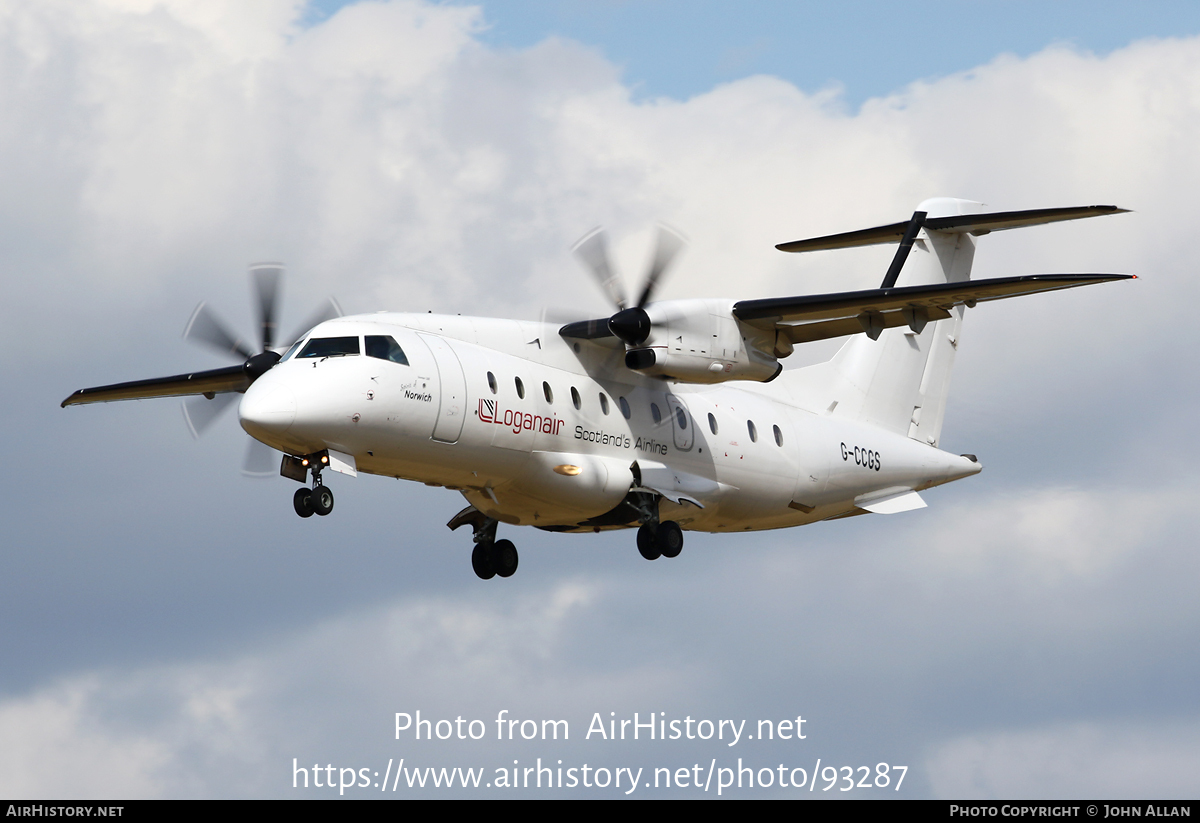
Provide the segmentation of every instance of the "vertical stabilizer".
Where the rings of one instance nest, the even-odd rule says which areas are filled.
[[[952,317],[928,322],[922,326],[883,329],[876,340],[862,333],[849,339],[831,361],[789,373],[788,380],[797,399],[814,412],[854,418],[935,446],[940,438],[952,367],[961,329],[964,306],[958,305],[950,311]],[[957,282],[969,280],[976,242],[970,232],[934,230],[926,226],[919,234],[895,283],[897,287]],[[927,220],[982,212],[982,204],[950,198],[938,198],[924,201],[917,210],[927,213]]]

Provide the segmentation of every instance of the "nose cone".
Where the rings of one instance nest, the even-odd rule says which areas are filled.
[[[239,407],[240,423],[245,431],[257,439],[267,441],[274,436],[282,435],[289,429],[295,420],[297,404],[295,394],[291,389],[277,381],[260,380],[248,387]]]

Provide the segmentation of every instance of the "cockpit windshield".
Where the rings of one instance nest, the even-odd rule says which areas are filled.
[[[367,335],[365,339],[366,352],[367,356],[386,360],[403,365],[410,365],[402,349],[391,336],[374,335]]]
[[[281,358],[281,362],[290,359],[297,351],[304,341],[302,337],[294,343],[285,353]]]
[[[358,336],[346,336],[348,337],[311,338],[297,358],[320,358],[353,355],[360,355],[359,340]]]

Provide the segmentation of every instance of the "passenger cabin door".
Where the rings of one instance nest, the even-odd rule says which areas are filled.
[[[695,437],[694,422],[681,401],[672,394],[667,394],[667,400],[671,416],[675,448],[680,451],[685,452],[692,450]]]
[[[452,443],[458,442],[464,422],[467,396],[465,378],[460,361],[451,347],[443,338],[425,334],[419,334],[420,339],[426,344],[434,356],[439,376],[439,410],[431,439],[441,442]]]

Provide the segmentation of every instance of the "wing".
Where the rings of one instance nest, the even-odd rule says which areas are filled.
[[[740,301],[733,306],[733,314],[740,320],[759,326],[774,326],[785,333],[794,344],[864,332],[876,335],[884,328],[918,324],[950,317],[949,309],[961,303],[971,307],[981,302],[1118,280],[1135,279],[1134,275],[1112,274],[1042,274],[929,285],[887,288],[828,294]]]
[[[224,368],[82,389],[75,392],[61,403],[62,407],[73,405],[122,400],[191,395],[209,395],[228,392],[242,392],[253,382],[244,365],[237,365]]]

